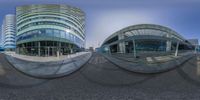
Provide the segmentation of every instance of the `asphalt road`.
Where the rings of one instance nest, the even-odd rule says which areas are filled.
[[[7,61],[4,55],[0,54],[0,100],[200,100],[200,75],[200,60],[195,57],[177,68],[167,72],[156,74],[141,74],[127,71],[118,67],[111,63],[99,54],[94,53],[90,61],[79,70],[67,76],[55,79],[38,79],[31,77],[25,75],[19,72],[10,65]]]

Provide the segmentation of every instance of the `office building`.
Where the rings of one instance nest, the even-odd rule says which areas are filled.
[[[179,34],[171,29],[160,25],[148,24],[138,24],[140,25],[135,25],[124,28],[114,33],[107,38],[106,38],[101,47],[101,51],[103,52],[116,53],[127,53],[146,52],[152,52],[156,53],[160,52],[168,52],[168,53],[177,51],[178,50],[183,52],[184,51],[194,50],[195,48],[195,46],[190,42],[184,38]]]
[[[81,9],[67,5],[47,4],[41,4],[37,5],[30,5],[20,6],[16,8],[17,33],[17,48],[16,52],[20,54],[35,56],[54,56],[65,55],[77,52],[84,50],[85,44],[85,28],[84,30],[85,24],[85,15],[83,11]]]
[[[1,40],[2,46],[4,49],[10,51],[14,51],[16,47],[16,39],[15,41],[16,37],[16,20],[15,15],[11,14],[7,14],[4,18],[2,26]]]

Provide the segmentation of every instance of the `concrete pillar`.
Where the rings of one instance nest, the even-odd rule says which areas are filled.
[[[136,59],[136,44],[134,39],[133,41],[133,50],[134,56]]]
[[[44,48],[45,54],[45,56],[49,55],[46,53],[48,52],[46,48],[47,47]]]
[[[25,48],[25,44],[23,42],[22,47],[20,54],[21,52],[21,54],[26,53]]]
[[[179,42],[177,42],[175,54],[175,56],[178,56],[178,54]]]
[[[60,53],[61,43],[59,42],[57,42],[57,46],[56,44],[57,49],[56,53],[57,57],[60,57]]]
[[[57,53],[56,51],[57,54],[57,57],[61,56],[59,55],[59,51],[57,49]]]
[[[108,48],[108,54],[111,54],[110,46],[106,47]]]
[[[73,53],[73,51],[71,47],[70,49],[70,53]]]
[[[198,45],[195,45],[195,53],[197,53],[198,47]]]
[[[119,47],[120,53],[125,53],[125,42],[124,41],[119,43]],[[120,40],[124,39],[124,35],[123,34],[119,34],[118,36],[119,40]]]
[[[63,55],[61,53],[61,42],[59,42],[59,55]]]
[[[171,46],[172,42],[169,40],[167,40],[166,45],[166,49],[167,53],[169,51],[171,51]]]
[[[50,52],[49,54],[50,50],[48,46],[47,49],[48,55],[46,56],[49,56]]]
[[[73,45],[69,44],[70,54],[73,53],[72,46]]]
[[[38,42],[38,55],[40,56],[41,55],[40,52],[41,51],[40,48],[40,42]]]
[[[167,40],[166,43],[166,51],[168,51],[166,52],[171,51],[171,44],[172,44],[171,40]],[[171,35],[169,34],[167,34],[167,38],[171,38]]]

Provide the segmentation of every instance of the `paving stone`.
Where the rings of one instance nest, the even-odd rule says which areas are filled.
[[[61,78],[53,79],[38,79],[33,77],[27,76],[18,71],[9,63],[7,61],[4,55],[0,54],[0,69],[2,73],[0,75],[0,100],[199,100],[200,96],[200,83],[198,83],[200,77],[196,73],[199,64],[195,57],[194,57],[177,68],[163,73],[151,74],[146,74],[136,73],[129,71],[123,69],[117,66],[110,62],[102,56],[95,53],[87,64],[86,64],[79,70],[67,76]]]

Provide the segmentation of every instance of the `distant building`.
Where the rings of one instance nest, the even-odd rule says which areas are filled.
[[[3,21],[2,28],[1,39],[1,43],[4,49],[7,50],[11,50],[11,51],[15,50],[16,46],[16,39],[15,41],[16,35],[16,24],[15,15],[11,14],[9,14],[5,16]]]
[[[197,46],[197,51],[200,52],[200,45]]]
[[[200,47],[199,49],[199,43],[198,39],[188,39],[189,42],[194,46],[195,46],[195,51],[199,51]]]
[[[1,31],[0,31],[0,47],[2,47],[3,46],[2,40],[3,38],[2,38],[2,29],[1,29]],[[2,28],[2,27],[1,27]]]
[[[3,43],[2,39],[4,39],[2,37],[3,33],[2,35],[2,30],[1,28],[0,35],[0,51],[1,51],[5,50],[3,48]]]
[[[98,47],[99,48],[95,48],[95,52],[100,52],[100,48]]]
[[[94,52],[94,48],[93,47],[89,47],[89,51]]]
[[[188,39],[189,42],[193,45],[199,45],[198,39]]]

